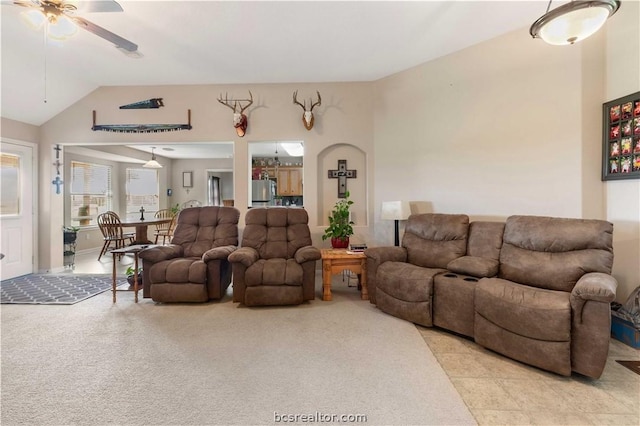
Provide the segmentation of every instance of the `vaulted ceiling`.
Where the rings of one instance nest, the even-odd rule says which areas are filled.
[[[32,30],[18,16],[26,9],[2,0],[1,54],[2,64],[1,116],[35,125],[41,125],[98,87],[133,85],[218,84],[373,81],[516,29],[523,31],[546,10],[547,1],[362,1],[344,2],[322,1],[277,2],[267,1],[120,1],[124,12],[77,14],[137,44],[143,57],[133,58],[125,55],[110,43],[82,29],[72,38],[62,42],[46,41],[42,30]]]

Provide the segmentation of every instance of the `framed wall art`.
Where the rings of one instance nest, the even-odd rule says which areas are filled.
[[[603,151],[602,180],[640,179],[640,91],[632,94],[603,104]]]
[[[186,171],[184,172],[183,173],[183,184],[182,186],[186,188],[190,188],[193,187],[192,177],[192,173],[194,173],[190,171]]]

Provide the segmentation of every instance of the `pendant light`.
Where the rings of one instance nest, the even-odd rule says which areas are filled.
[[[564,45],[573,44],[586,38],[598,31],[604,24],[608,18],[618,10],[621,2],[617,0],[574,0],[555,9],[549,11],[551,4],[550,0],[545,14],[533,23],[530,29],[530,33],[533,38],[540,38],[551,45]]]
[[[155,147],[152,147],[152,155],[151,160],[150,160],[143,165],[143,169],[144,168],[158,169],[164,167],[159,163],[157,161],[154,152]]]

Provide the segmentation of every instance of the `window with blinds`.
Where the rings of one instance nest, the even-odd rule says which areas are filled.
[[[77,161],[71,161],[71,168],[70,199],[71,226],[86,226],[97,225],[97,216],[102,213],[112,209],[112,170],[111,166],[81,162]]]
[[[142,206],[144,211],[152,215],[159,209],[159,194],[158,171],[153,169],[126,168],[126,214],[133,214],[139,212]]]

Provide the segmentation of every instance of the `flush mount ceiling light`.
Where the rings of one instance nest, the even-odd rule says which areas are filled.
[[[143,165],[143,169],[144,168],[158,169],[164,167],[159,163],[157,161],[154,152],[155,147],[152,147],[152,158],[148,162]]]
[[[604,24],[608,18],[618,10],[621,2],[617,0],[590,0],[584,1],[578,0],[570,2],[550,11],[551,1],[550,0],[545,14],[533,23],[530,29],[530,33],[533,38],[540,38],[551,45],[564,45],[573,44],[586,38],[598,31]]]

